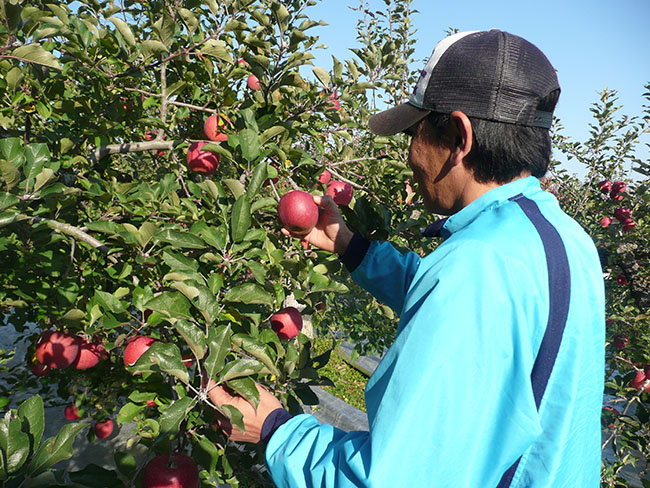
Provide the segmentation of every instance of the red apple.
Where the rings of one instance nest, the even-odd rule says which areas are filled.
[[[326,185],[328,184],[331,178],[331,173],[326,169],[319,175],[318,180],[319,182]]]
[[[156,402],[153,400],[147,400],[146,402],[146,406],[149,407],[154,407],[156,406]]]
[[[39,362],[51,368],[59,369],[68,367],[75,362],[79,354],[80,346],[80,338],[75,335],[48,330],[43,332],[40,336],[36,346],[36,355]]]
[[[294,234],[299,235],[304,235],[310,232],[317,223],[319,216],[319,208],[314,202],[311,194],[299,190],[295,190],[287,193],[281,197],[278,207],[278,213],[281,223]]]
[[[100,439],[104,439],[110,436],[113,431],[113,422],[110,418],[102,422],[97,422],[94,427],[96,437]]]
[[[605,180],[600,182],[599,183],[600,191],[605,194],[609,193],[611,191],[612,185],[611,181],[609,180]]]
[[[209,143],[206,141],[199,141],[191,144],[187,153],[187,159],[188,165],[191,171],[210,174],[215,172],[219,164],[219,155],[208,151],[202,151],[200,148]]]
[[[617,181],[612,184],[610,195],[614,194],[614,195],[625,192],[626,190],[626,183],[622,181]]]
[[[31,370],[34,375],[38,377],[42,377],[48,375],[50,372],[50,368],[47,366],[39,362],[36,362],[32,365]]]
[[[79,418],[78,413],[77,407],[73,402],[65,407],[65,416],[67,420],[75,420]]]
[[[650,364],[646,364],[643,370],[636,370],[636,376],[630,382],[630,386],[636,389],[636,390],[640,390],[648,379],[650,379]],[[650,393],[650,384],[648,384],[643,391]]]
[[[155,139],[155,135],[151,132],[153,131],[146,131],[144,134],[145,139],[146,141],[150,141]]]
[[[238,62],[238,64],[243,65],[241,66],[248,67],[249,65],[249,63],[243,59],[239,59]]]
[[[343,205],[347,206],[350,202],[353,196],[353,188],[349,183],[334,180],[329,182],[327,187],[326,194],[327,195],[331,196],[338,205]]]
[[[610,227],[608,226],[612,223],[612,219],[608,217],[603,217],[600,222],[600,225],[605,228]]]
[[[629,343],[629,338],[623,335],[619,334],[614,337],[614,343],[617,349],[624,349]]]
[[[183,354],[182,357],[182,361],[184,365],[188,368],[192,367],[192,366],[194,362],[194,357],[193,355],[188,353],[189,354]]]
[[[174,453],[173,458],[168,454],[158,455],[145,466],[142,476],[142,488],[199,488],[200,484],[198,467],[192,458],[180,453]]]
[[[153,343],[157,341],[157,339],[146,336],[135,336],[129,340],[124,350],[123,359],[125,366],[132,366],[141,357],[144,352],[150,348]]]
[[[260,86],[259,79],[254,75],[250,75],[247,79],[247,86],[252,90],[259,90]]]
[[[615,210],[613,214],[615,218],[621,222],[623,222],[630,218],[631,212],[629,208],[621,207],[616,209]]]
[[[297,336],[302,328],[302,318],[300,313],[295,307],[285,307],[271,316],[271,326],[281,340],[289,340]]]
[[[629,232],[633,230],[637,225],[634,221],[633,219],[629,218],[624,221],[623,229],[625,232]]]
[[[80,351],[76,361],[72,366],[76,369],[87,369],[96,366],[100,360],[106,358],[107,354],[102,343],[98,341],[91,343],[81,339]]]
[[[222,132],[230,123],[230,119],[223,115],[213,114],[205,120],[204,127],[204,132],[207,138],[212,141],[221,142],[228,140],[228,135]]]

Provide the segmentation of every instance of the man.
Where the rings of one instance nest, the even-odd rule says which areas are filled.
[[[430,226],[426,233],[441,235],[444,240],[432,254],[421,259],[415,253],[401,254],[388,243],[370,242],[347,228],[331,198],[314,198],[322,208],[318,226],[303,239],[318,247],[341,254],[355,281],[400,314],[397,337],[368,383],[365,393],[370,431],[345,433],[306,414],[291,418],[271,394],[262,388],[260,405],[256,412],[247,402],[216,388],[209,394],[216,404],[236,403],[244,414],[246,434],[233,429],[233,440],[266,441],[266,464],[275,483],[282,487],[597,487],[600,479],[600,423],[604,370],[604,288],[598,256],[591,240],[578,224],[560,210],[556,198],[540,189],[538,178],[546,174],[551,148],[548,130],[560,91],[554,69],[538,48],[518,36],[494,30],[458,33],[439,42],[425,68],[409,102],[372,117],[369,128],[381,136],[405,132],[412,137],[408,159],[426,208],[449,218]]]

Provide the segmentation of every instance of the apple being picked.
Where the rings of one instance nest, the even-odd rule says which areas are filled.
[[[319,208],[313,200],[312,194],[298,190],[286,193],[282,197],[278,205],[278,213],[281,223],[290,231],[294,234],[299,236],[308,234],[314,228],[318,222],[319,214]]]
[[[81,341],[78,336],[65,333],[62,333],[51,330],[47,330],[42,333],[37,341],[36,350],[36,356],[39,362],[50,368],[60,369],[68,367],[75,362],[79,354]]]
[[[135,336],[129,340],[123,354],[123,359],[125,366],[131,366],[137,362],[144,352],[150,348],[153,343],[157,341],[157,339],[147,336]]]
[[[328,183],[327,187],[326,194],[332,197],[335,202],[340,205],[348,206],[353,196],[353,188],[349,183],[340,181],[333,180]]]
[[[166,454],[162,454],[155,457],[145,466],[142,476],[142,488],[199,488],[200,483],[198,467],[192,458],[180,453],[174,453],[173,456]]]
[[[222,114],[213,114],[205,120],[204,127],[204,132],[207,138],[212,141],[223,142],[228,140],[228,135],[223,132],[230,123],[230,119]]]
[[[273,314],[271,318],[271,326],[281,340],[288,340],[292,339],[298,335],[302,328],[303,323],[301,314],[295,307],[286,307]]]
[[[200,149],[209,142],[205,141],[198,141],[191,144],[187,153],[187,158],[188,166],[191,171],[208,174],[211,174],[215,172],[219,164],[219,155],[211,152],[202,150]]]

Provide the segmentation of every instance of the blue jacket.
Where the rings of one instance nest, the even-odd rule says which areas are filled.
[[[368,383],[365,392],[370,431],[345,432],[328,425],[320,425],[312,415],[297,415],[277,429],[266,449],[266,465],[276,485],[283,487],[495,487],[505,471],[521,456],[511,487],[599,487],[601,444],[600,416],[603,397],[604,359],[604,287],[599,260],[592,240],[575,221],[562,212],[554,196],[541,190],[538,179],[530,176],[493,189],[448,219],[441,231],[445,239],[433,253],[421,259],[414,253],[401,254],[388,243],[373,242],[352,276],[357,283],[401,315],[397,337]],[[559,352],[538,412],[531,387],[531,370],[547,324],[549,306],[548,273],[544,249],[539,234],[519,206],[508,199],[520,193],[535,202],[544,216],[559,233],[566,249],[571,275],[570,308]]]

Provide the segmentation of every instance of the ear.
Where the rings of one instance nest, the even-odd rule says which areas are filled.
[[[453,127],[455,139],[455,144],[452,150],[451,159],[454,164],[458,164],[462,162],[465,157],[470,153],[472,147],[473,137],[473,131],[471,123],[467,115],[460,111],[455,111],[450,114],[450,121]]]

